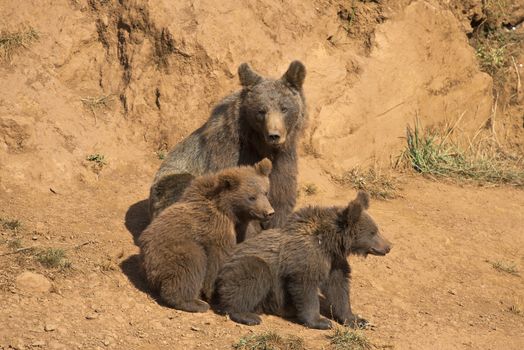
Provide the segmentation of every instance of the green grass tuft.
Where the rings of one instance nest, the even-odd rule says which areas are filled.
[[[92,162],[92,169],[96,174],[100,173],[102,169],[107,163],[105,159],[104,155],[97,153],[89,155],[88,155],[85,160]]]
[[[271,331],[247,336],[240,339],[237,343],[233,345],[233,348],[237,350],[305,350],[306,348],[303,339],[296,336],[281,336],[275,332]]]
[[[95,154],[87,155],[86,160],[94,162],[98,164],[102,164],[103,165],[107,164],[104,155],[102,155],[98,153]]]
[[[336,350],[367,350],[372,348],[372,345],[365,335],[361,330],[354,330],[350,328],[338,326],[334,329],[332,334],[328,336],[330,340],[331,349]]]
[[[469,148],[463,149],[450,141],[449,132],[444,135],[428,130],[424,131],[416,124],[414,129],[407,127],[407,144],[398,161],[403,162],[421,174],[426,174],[438,177],[447,177],[472,180],[495,184],[508,184],[516,186],[524,186],[524,168],[521,163],[522,159],[514,159],[507,156],[497,147],[480,143],[476,144],[470,144]]]
[[[59,248],[48,248],[41,251],[36,254],[36,258],[44,267],[51,268],[67,268],[71,267],[71,263],[66,259],[66,255],[64,250]]]
[[[164,150],[158,150],[155,152],[159,160],[164,160],[166,156],[167,152]]]

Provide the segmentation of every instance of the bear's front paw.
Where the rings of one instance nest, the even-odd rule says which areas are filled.
[[[319,329],[323,330],[330,329],[332,325],[330,320],[326,318],[321,316],[320,318],[314,321],[310,322],[305,322],[305,326],[309,328]]]
[[[351,315],[345,318],[343,324],[352,328],[357,329],[361,329],[365,328],[369,325],[369,321],[356,315]]]
[[[202,313],[208,311],[210,307],[208,303],[201,300],[195,299],[193,300],[187,301],[176,304],[175,307],[176,308],[183,311],[197,313]]]
[[[230,319],[238,323],[240,323],[251,326],[255,325],[259,325],[261,323],[261,319],[257,314],[251,313],[246,313],[230,313],[229,316]]]

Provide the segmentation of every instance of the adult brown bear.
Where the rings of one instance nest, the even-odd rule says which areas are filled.
[[[241,165],[252,165],[264,158],[269,158],[273,164],[273,170],[270,176],[270,186],[269,199],[276,213],[264,226],[268,228],[281,226],[292,211],[296,201],[296,192],[297,158],[296,149],[298,137],[306,122],[307,116],[305,100],[302,88],[306,73],[304,65],[298,61],[293,61],[284,75],[279,80],[264,78],[256,73],[245,63],[239,66],[238,72],[242,89],[225,98],[215,107],[206,123],[177,145],[166,157],[156,175],[150,190],[149,206],[151,219],[155,217],[165,208],[179,199],[183,191],[192,179],[198,176],[225,168]],[[245,237],[237,237],[237,241],[242,241]]]

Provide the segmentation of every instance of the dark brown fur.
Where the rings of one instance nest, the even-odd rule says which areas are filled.
[[[271,171],[271,163],[267,158],[252,166],[245,166],[226,169],[216,174],[202,176],[193,180],[178,202],[165,209],[159,216],[155,218],[139,238],[139,243],[144,271],[151,288],[158,291],[162,300],[168,305],[178,309],[193,312],[205,312],[209,307],[208,303],[200,299],[201,293],[207,300],[211,297],[217,273],[228,255],[236,244],[235,226],[244,229],[249,221],[255,219],[265,219],[274,213],[267,197],[269,186],[269,175]]]
[[[390,251],[390,243],[381,236],[374,221],[366,211],[369,205],[369,199],[366,193],[360,192],[357,197],[344,208],[307,207],[293,214],[284,228],[268,230],[238,245],[230,260],[221,269],[217,282],[215,298],[219,310],[228,314],[232,320],[249,325],[259,324],[261,320],[255,312],[261,309],[266,312],[284,316],[294,314],[300,322],[311,328],[327,329],[331,326],[330,321],[320,315],[321,308],[338,322],[351,325],[364,322],[352,313],[349,296],[350,267],[347,260],[348,254],[367,255],[367,254],[384,255]],[[323,296],[319,299],[319,290]]]
[[[306,122],[307,114],[302,86],[305,78],[305,67],[301,62],[293,61],[282,78],[276,80],[263,78],[252,70],[247,64],[241,64],[238,70],[242,90],[227,97],[216,106],[207,122],[176,146],[166,157],[155,177],[150,192],[150,214],[152,218],[156,216],[165,208],[179,199],[183,190],[194,177],[239,165],[251,165],[266,157],[273,161],[273,170],[270,176],[271,184],[269,196],[271,204],[275,209],[275,215],[264,227],[280,227],[294,208],[296,197],[297,156],[296,152],[297,140]]]

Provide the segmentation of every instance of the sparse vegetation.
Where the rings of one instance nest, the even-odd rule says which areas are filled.
[[[105,165],[106,163],[104,155],[102,155],[98,153],[94,154],[92,154],[87,156],[86,160],[94,162],[98,164],[100,164]]]
[[[465,149],[452,142],[450,136],[453,130],[444,133],[440,133],[434,130],[428,130],[422,131],[417,123],[414,129],[407,127],[407,146],[399,158],[398,164],[403,162],[417,172],[438,177],[448,177],[462,179],[466,179],[495,184],[508,184],[516,186],[524,186],[524,168],[522,164],[522,158],[517,158],[506,155],[495,142],[491,142],[487,139],[477,142],[469,141],[469,146]]]
[[[6,229],[13,231],[17,231],[21,226],[22,225],[20,221],[16,219],[8,219],[10,220],[2,219],[0,217],[0,223],[3,228]]]
[[[519,275],[518,272],[519,272],[515,264],[501,261],[491,261],[489,262],[495,270],[517,276]]]
[[[83,104],[85,108],[89,109],[92,113],[96,124],[97,118],[96,111],[102,109],[109,109],[113,100],[113,95],[109,95],[95,96],[89,96],[80,99]]]
[[[20,238],[14,238],[16,239],[9,240],[7,244],[9,248],[14,249],[18,249],[22,247],[22,243]]]
[[[102,108],[109,108],[110,104],[113,100],[113,96],[111,95],[102,95],[104,96],[100,96],[94,97],[90,96],[83,98],[81,98],[81,101],[84,105],[92,110]]]
[[[164,150],[158,150],[155,152],[159,160],[164,160],[167,152]]]
[[[86,158],[87,161],[92,162],[92,168],[95,173],[99,173],[102,169],[107,163],[104,155],[97,153],[89,155]]]
[[[67,268],[71,267],[71,263],[66,259],[66,255],[64,250],[59,248],[47,248],[37,252],[36,257],[37,261],[41,263],[44,267],[51,268]]]
[[[522,308],[519,304],[515,303],[508,307],[508,311],[513,314],[516,315],[520,316],[524,316],[524,312]]]
[[[333,181],[339,184],[349,186],[356,189],[368,192],[373,198],[382,199],[392,199],[398,197],[398,192],[399,188],[397,179],[390,175],[384,173],[376,166],[365,170],[359,167],[355,167],[339,176],[333,175],[331,177]]]
[[[275,332],[271,331],[268,331],[263,333],[246,336],[240,339],[237,343],[233,345],[233,348],[237,350],[305,350],[306,348],[303,339],[296,336],[281,336]]]
[[[308,183],[303,186],[303,190],[306,195],[310,196],[314,195],[318,193],[318,187],[313,183]]]
[[[523,38],[510,30],[503,28],[503,24],[507,19],[510,12],[509,2],[505,0],[487,0],[483,2],[483,13],[484,17],[482,21],[476,25],[471,39],[471,43],[476,50],[481,69],[489,74],[493,77],[494,85],[494,91],[498,93],[504,90],[504,86],[508,81],[512,79],[510,72],[516,67],[513,67],[512,57],[518,57],[519,43]]]
[[[332,334],[328,335],[330,342],[331,349],[336,350],[367,350],[372,348],[372,345],[365,335],[361,330],[354,330],[350,328],[337,326],[334,330]]]
[[[26,30],[18,31],[15,32],[3,31],[0,32],[0,58],[7,61],[11,61],[13,54],[23,48],[28,48],[29,44],[39,39],[39,34],[31,27]]]

